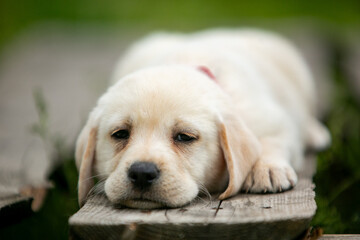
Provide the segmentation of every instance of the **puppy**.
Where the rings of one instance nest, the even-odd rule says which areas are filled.
[[[236,194],[242,189],[247,192],[280,192],[291,188],[297,183],[297,176],[294,170],[300,170],[303,166],[305,148],[322,149],[330,143],[329,131],[315,118],[316,93],[310,72],[297,50],[285,40],[273,34],[255,30],[212,30],[189,35],[173,34],[159,34],[153,35],[135,44],[120,61],[115,71],[113,84],[99,100],[77,140],[76,153],[76,163],[79,170],[78,192],[80,205],[83,205],[89,192],[94,186],[93,177],[97,176],[107,197],[112,203],[134,208],[180,207],[192,201],[201,193],[222,192],[218,199],[226,199]]]

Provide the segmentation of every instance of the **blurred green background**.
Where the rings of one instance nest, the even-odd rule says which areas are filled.
[[[236,26],[255,22],[264,23],[274,20],[285,22],[294,19],[314,20],[319,23],[340,29],[348,29],[359,27],[360,17],[360,4],[358,0],[345,0],[340,2],[335,0],[322,1],[276,0],[269,1],[263,0],[245,1],[219,0],[175,0],[171,1],[165,0],[150,1],[132,0],[104,0],[100,1],[78,0],[1,0],[0,5],[0,26],[1,32],[0,39],[1,43],[8,41],[20,31],[36,22],[49,21],[59,21],[71,24],[112,24],[127,28],[138,27],[148,29],[157,29],[161,28],[181,30],[190,30],[199,28],[219,26]]]
[[[314,179],[316,187],[317,214],[310,225],[317,227],[321,227],[325,233],[360,233],[360,116],[359,105],[354,94],[350,91],[347,79],[345,58],[351,50],[351,46],[347,44],[347,36],[360,33],[360,0],[328,1],[273,0],[245,1],[191,0],[173,1],[165,0],[151,1],[129,0],[107,0],[97,1],[75,0],[0,0],[0,52],[20,34],[27,29],[41,22],[58,22],[76,27],[89,26],[112,26],[127,31],[148,32],[152,30],[177,30],[188,31],[211,27],[266,26],[280,24],[303,23],[321,31],[330,47],[331,81],[335,89],[332,99],[333,104],[329,113],[323,119],[330,129],[333,137],[333,146],[329,149],[318,156],[318,171]],[[59,158],[65,158],[64,163],[58,166],[51,176],[56,187],[49,192],[44,206],[40,211],[24,219],[19,223],[0,229],[0,233],[10,238],[49,239],[68,239],[68,217],[77,211],[76,188],[77,175],[73,159],[59,150]]]

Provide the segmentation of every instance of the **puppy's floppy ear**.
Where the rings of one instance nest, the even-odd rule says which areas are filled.
[[[91,189],[94,185],[94,180],[92,179],[93,171],[93,166],[95,163],[95,153],[97,137],[98,127],[99,112],[95,109],[90,115],[88,121],[82,130],[77,140],[75,153],[76,163],[79,172],[78,189],[78,199],[80,207],[84,205],[86,197]]]
[[[229,180],[227,188],[218,198],[222,200],[237,194],[246,178],[260,154],[261,149],[259,141],[251,131],[243,122],[239,117],[233,116],[233,114],[229,114],[225,120],[220,119],[218,124],[220,143],[226,163],[229,176]]]

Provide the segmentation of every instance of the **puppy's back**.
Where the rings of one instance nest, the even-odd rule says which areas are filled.
[[[287,40],[275,34],[269,32],[253,29],[242,29],[238,30],[222,29],[216,29],[190,34],[162,33],[155,33],[134,44],[124,55],[120,60],[115,70],[112,82],[116,81],[127,74],[142,68],[147,67],[161,63],[166,64],[163,60],[180,49],[184,49],[188,47],[199,46],[204,49],[208,45],[209,51],[220,50],[229,51],[240,56],[244,55],[251,56],[265,76],[274,76],[268,78],[270,86],[275,93],[281,93],[283,89],[294,88],[300,96],[306,103],[311,112],[315,112],[315,92],[314,85],[311,74],[301,56],[294,46]],[[281,102],[286,99],[280,99]]]

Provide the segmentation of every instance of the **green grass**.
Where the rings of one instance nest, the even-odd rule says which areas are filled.
[[[360,233],[360,139],[360,113],[359,104],[350,93],[349,87],[346,83],[346,75],[342,64],[344,61],[344,48],[339,45],[334,48],[335,55],[333,62],[333,74],[335,81],[335,94],[334,105],[326,121],[327,124],[332,134],[332,145],[329,150],[319,155],[317,173],[314,179],[316,186],[316,200],[318,207],[317,213],[311,224],[324,228],[325,233]]]
[[[240,1],[226,0],[221,1],[215,0],[152,0],[147,1],[135,0],[78,0],[72,1],[54,0],[50,1],[42,0],[1,0],[0,5],[0,46],[14,37],[18,32],[35,23],[43,21],[60,21],[75,25],[84,23],[89,24],[114,24],[124,27],[144,27],[150,29],[160,29],[158,28],[185,30],[214,26],[236,26],[258,21],[267,22],[275,20],[286,22],[290,19],[297,18],[313,19],[341,29],[346,28],[359,27],[360,19],[360,2],[356,0],[347,0],[341,1],[330,0],[326,1],[318,0],[313,1],[307,0],[302,1],[296,0],[271,0]]]

